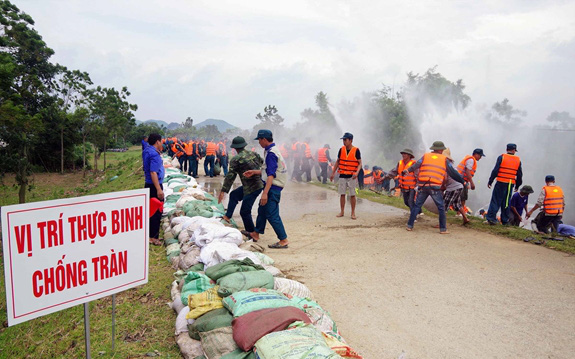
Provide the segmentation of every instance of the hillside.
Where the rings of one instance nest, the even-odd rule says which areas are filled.
[[[193,125],[197,128],[199,128],[204,127],[210,125],[215,125],[218,129],[218,131],[222,133],[229,129],[233,129],[238,127],[234,126],[223,120],[215,119],[206,119],[206,120],[196,124]]]

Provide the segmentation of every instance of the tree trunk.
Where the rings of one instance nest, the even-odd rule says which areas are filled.
[[[107,141],[105,141],[104,144],[104,149],[103,147],[104,155],[104,160],[103,167],[103,171],[106,172],[106,153],[107,145]]]
[[[97,146],[93,145],[94,149],[94,172],[97,172],[98,168],[98,164],[97,159],[98,161],[97,150],[98,152]]]
[[[64,172],[64,130],[62,126],[60,133],[61,147],[61,174],[65,173]]]
[[[85,178],[86,174],[86,137],[84,134],[83,139],[83,169],[82,167],[83,173],[83,178]]]
[[[28,145],[24,144],[22,150],[22,161],[17,171],[16,176],[16,180],[19,186],[20,186],[19,191],[19,203],[21,204],[26,202],[26,192],[28,183],[27,178],[27,169],[29,165],[28,161],[27,152],[27,146]],[[24,135],[25,140],[26,142],[26,135]]]

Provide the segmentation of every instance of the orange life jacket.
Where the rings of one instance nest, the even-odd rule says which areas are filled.
[[[226,152],[225,144],[224,143],[220,141],[220,143],[219,141],[217,145],[218,147],[220,152],[220,156],[226,156],[227,153]]]
[[[364,170],[364,184],[367,185],[372,185],[374,182],[374,176],[370,174],[372,174],[372,171],[370,170]],[[371,176],[367,176],[370,175],[371,175]]]
[[[346,148],[347,147],[342,146],[340,153],[338,171],[339,174],[347,175],[351,175],[355,174],[359,165],[359,161],[356,157],[357,147],[352,147],[348,154]]]
[[[181,157],[184,153],[184,152],[181,145],[177,143],[174,143],[172,146],[172,150],[176,155],[178,158]]]
[[[304,142],[303,145],[305,148],[305,156],[306,158],[310,158],[312,157],[310,147],[308,143],[306,142]]]
[[[544,208],[545,214],[550,215],[562,215],[563,211],[564,203],[564,195],[562,189],[558,186],[544,186],[543,188],[545,191],[545,196],[543,204]]]
[[[285,148],[285,144],[281,144],[279,148],[281,154],[284,159],[290,158],[289,157],[289,153],[286,147]]]
[[[405,164],[402,158],[398,163],[397,169],[399,181],[399,187],[403,190],[407,190],[414,189],[416,185],[416,178],[414,172],[408,173],[407,175],[403,175],[402,172],[412,166],[415,162],[415,160],[411,159]]]
[[[518,169],[520,165],[520,159],[518,156],[507,154],[502,154],[502,159],[497,176],[496,180],[500,182],[507,183],[512,182],[510,183],[515,184],[516,177]]]
[[[328,149],[326,148],[319,148],[317,154],[318,152],[318,161],[324,163],[328,161],[326,152],[327,152]]]
[[[470,155],[467,155],[459,164],[457,168],[458,172],[463,176],[465,182],[470,182],[476,171],[477,165],[477,161],[474,156]],[[466,162],[470,159],[473,159],[473,165],[471,171],[471,178],[469,178],[466,171],[465,170],[465,166]]]
[[[383,183],[384,177],[384,173],[382,170],[378,169],[377,169],[373,172],[373,176],[375,183],[379,184]]]
[[[216,145],[215,143],[210,141],[211,142],[207,142],[206,149],[206,156],[214,156],[216,153]]]
[[[446,157],[442,154],[432,152],[424,154],[422,163],[419,169],[418,184],[423,187],[426,186],[441,186],[443,182],[446,175]]]

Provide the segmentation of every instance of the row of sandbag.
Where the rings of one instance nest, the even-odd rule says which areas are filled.
[[[227,227],[217,220],[198,217],[172,216],[166,218],[164,224],[165,233],[177,234],[177,242],[166,247],[171,264],[179,270],[175,273],[176,279],[172,285],[172,307],[178,314],[176,325],[177,342],[185,358],[275,358],[281,352],[284,358],[305,358],[313,355],[317,358],[362,358],[344,343],[333,320],[312,298],[312,294],[306,286],[296,281],[284,278],[279,270],[272,266],[274,260],[262,253],[263,248],[256,243],[243,241],[243,237],[237,229]]]

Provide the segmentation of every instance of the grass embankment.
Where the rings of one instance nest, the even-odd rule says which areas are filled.
[[[532,237],[536,239],[529,242],[533,244],[536,241],[541,241],[543,246],[571,254],[575,254],[575,240],[563,237],[564,241],[543,240],[545,236],[539,235],[529,230],[517,227],[509,226],[494,226],[483,224],[484,220],[473,216],[467,216],[472,222],[465,226],[471,229],[522,241],[527,237]],[[399,208],[407,209],[401,197],[389,196],[385,194],[380,194],[370,190],[360,190],[357,197]],[[461,217],[456,217],[454,211],[448,211],[447,223],[452,226],[461,225],[462,221]],[[313,184],[329,189],[336,190],[335,186],[331,184],[322,184],[314,181]],[[424,209],[424,214],[437,217],[437,215]]]
[[[149,282],[145,285],[116,294],[116,327],[115,352],[112,351],[112,298],[108,297],[90,302],[91,352],[92,357],[103,358],[141,358],[159,355],[163,358],[182,358],[173,336],[175,313],[165,304],[170,302],[170,285],[173,280],[173,271],[166,259],[164,247],[151,246],[149,262]],[[83,310],[83,304],[7,328],[3,259],[0,257],[0,318],[2,322],[0,329],[0,358],[85,358]],[[134,189],[143,187],[143,173],[141,169],[141,150],[135,147],[124,153],[107,153],[107,161],[109,166],[106,173],[88,173],[84,179],[81,173],[53,174],[35,174],[33,187],[27,194],[28,202],[38,201]],[[16,204],[18,200],[18,189],[14,187],[12,178],[4,178],[4,185],[0,189],[0,205]],[[99,161],[99,169],[104,164]],[[114,176],[119,176],[111,181]]]

